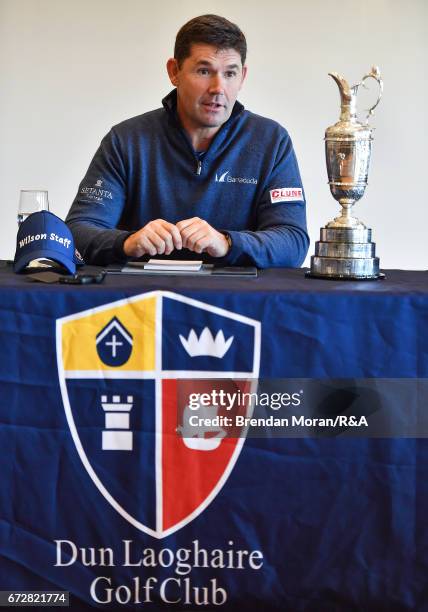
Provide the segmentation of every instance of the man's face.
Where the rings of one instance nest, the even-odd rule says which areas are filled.
[[[220,50],[213,46],[204,44],[193,44],[191,48],[191,55],[185,59],[179,68],[176,59],[170,59],[167,66],[171,82],[177,87],[178,103],[178,113],[184,127],[189,131],[210,128],[219,128],[230,116],[239,91],[246,75],[247,68],[242,66],[240,54],[235,49],[228,49]]]

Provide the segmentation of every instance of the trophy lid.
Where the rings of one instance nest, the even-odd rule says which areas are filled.
[[[368,120],[378,104],[382,95],[383,89],[383,84],[378,67],[373,66],[370,72],[363,76],[360,82],[351,87],[344,77],[335,72],[328,73],[335,81],[338,86],[341,98],[341,112],[339,121],[326,129],[325,138],[334,138],[341,137],[347,139],[370,139],[373,128],[369,127]],[[367,109],[367,116],[364,123],[360,122],[357,117],[357,97],[359,86],[365,87],[364,83],[367,78],[372,78],[377,81],[380,89],[378,97],[374,105],[369,109]]]

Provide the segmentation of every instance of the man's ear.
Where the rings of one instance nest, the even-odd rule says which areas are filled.
[[[247,75],[247,65],[244,65],[242,69],[242,78],[241,82],[240,87],[241,88],[244,82]]]
[[[175,86],[179,85],[178,84],[178,75],[179,69],[177,60],[175,58],[171,58],[169,59],[168,59],[166,67],[167,67],[168,76],[169,76],[171,83]]]

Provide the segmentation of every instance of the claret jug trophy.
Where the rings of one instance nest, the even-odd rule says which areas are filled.
[[[341,98],[341,113],[339,121],[325,130],[325,149],[327,170],[331,194],[342,206],[341,214],[320,230],[320,240],[316,242],[315,255],[311,257],[311,265],[308,277],[348,280],[369,280],[383,278],[383,274],[379,272],[379,258],[375,256],[375,245],[371,240],[371,230],[353,215],[353,206],[364,194],[367,182],[373,136],[373,129],[368,124],[368,120],[379,102],[383,91],[383,84],[378,67],[373,67],[358,84],[350,86],[344,78],[336,73],[328,73],[338,85]],[[357,118],[357,91],[369,78],[374,79],[380,88],[376,103],[368,110],[365,122],[361,123]]]

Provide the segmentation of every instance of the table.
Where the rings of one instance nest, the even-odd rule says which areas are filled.
[[[73,610],[101,609],[190,610],[202,609],[330,612],[428,610],[428,538],[427,534],[428,444],[425,437],[397,437],[407,415],[401,399],[390,410],[401,410],[400,420],[384,438],[354,434],[350,428],[328,429],[326,435],[294,434],[214,440],[212,450],[187,446],[174,432],[181,388],[174,381],[181,377],[189,381],[215,377],[240,380],[258,377],[265,384],[299,393],[306,381],[311,394],[335,380],[359,382],[381,381],[387,387],[399,380],[410,393],[425,393],[428,370],[428,272],[388,271],[385,281],[349,283],[305,279],[302,270],[265,270],[256,279],[190,277],[108,276],[103,284],[79,287],[38,284],[4,266],[0,270],[1,405],[0,410],[0,590],[69,590]],[[213,333],[202,341],[201,334],[206,325]],[[224,340],[216,340],[219,329],[224,330]]]

